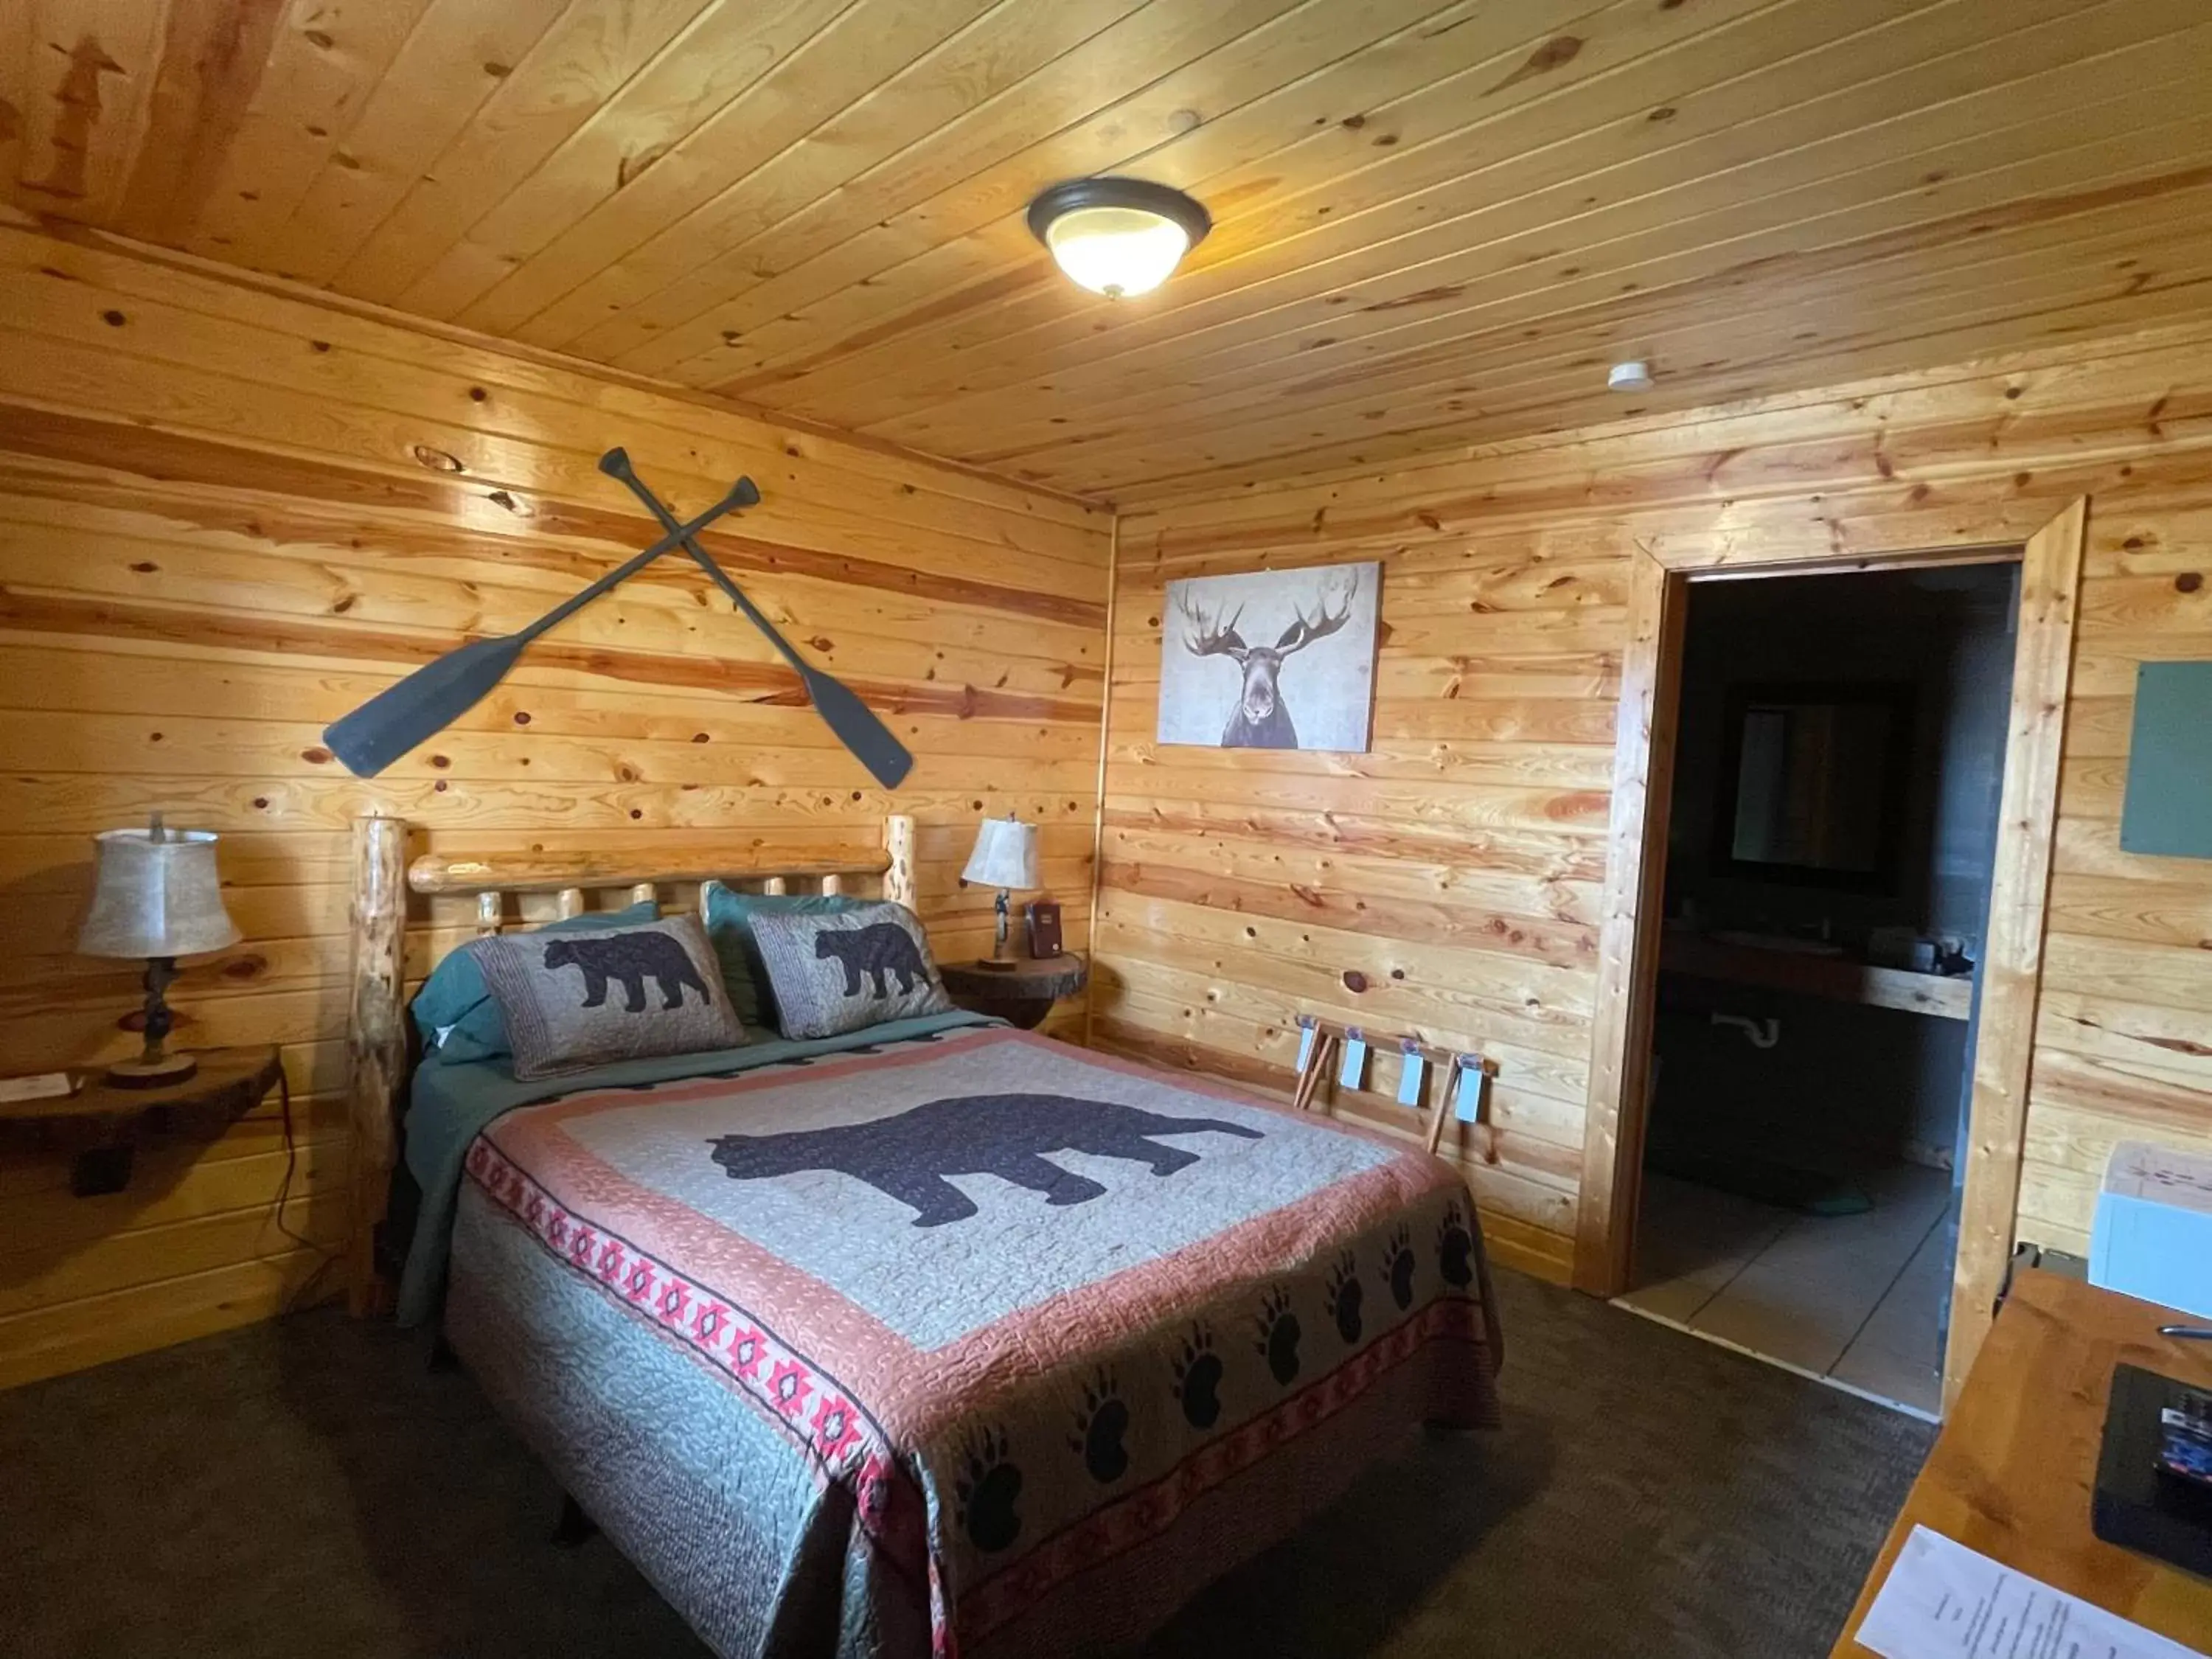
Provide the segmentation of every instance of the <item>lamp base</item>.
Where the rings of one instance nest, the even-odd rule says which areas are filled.
[[[1016,958],[994,957],[988,958],[978,958],[973,965],[981,969],[1006,972],[1012,972],[1019,965]]]
[[[117,1062],[106,1069],[103,1080],[111,1086],[127,1089],[160,1089],[183,1083],[197,1073],[198,1061],[187,1054],[166,1054],[149,1059],[143,1056]]]

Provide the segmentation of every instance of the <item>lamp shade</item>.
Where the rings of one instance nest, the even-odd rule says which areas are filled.
[[[157,821],[151,828],[110,830],[98,835],[94,894],[89,913],[80,931],[76,949],[85,955],[125,958],[161,958],[219,950],[240,940],[240,933],[228,915],[221,896],[216,857],[216,836],[210,831],[166,831]]]
[[[963,872],[963,879],[979,885],[1006,889],[1035,890],[1039,886],[1036,826],[1010,817],[987,819],[981,824],[975,847]]]

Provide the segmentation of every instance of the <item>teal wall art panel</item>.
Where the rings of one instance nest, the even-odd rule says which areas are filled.
[[[2139,667],[2120,839],[2122,850],[2136,854],[2212,859],[2212,661],[2144,663]]]

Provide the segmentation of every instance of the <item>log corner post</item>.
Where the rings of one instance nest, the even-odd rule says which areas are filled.
[[[396,1148],[396,1103],[406,1062],[403,956],[406,907],[404,820],[369,815],[354,820],[352,829],[352,894],[349,909],[350,995],[346,1059],[349,1120],[352,1140],[346,1262],[349,1311],[358,1318],[386,1310],[389,1287],[378,1270],[377,1237],[385,1214]]]
[[[915,860],[915,819],[909,815],[892,814],[885,821],[884,848],[889,860],[883,880],[884,899],[903,905],[911,909],[916,908],[916,880]]]

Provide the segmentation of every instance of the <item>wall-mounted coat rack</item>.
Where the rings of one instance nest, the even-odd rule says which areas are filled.
[[[1332,1057],[1336,1058],[1336,1079],[1342,1087],[1358,1088],[1370,1052],[1395,1051],[1402,1060],[1397,1103],[1419,1111],[1431,1071],[1445,1080],[1433,1105],[1425,1147],[1437,1153],[1448,1116],[1481,1125],[1493,1145],[1484,1148],[1486,1161],[1494,1152],[1495,1128],[1481,1112],[1488,1078],[1497,1075],[1497,1063],[1478,1054],[1449,1050],[1405,1034],[1378,1032],[1302,1013],[1297,1017],[1300,1046],[1291,1103],[1297,1110],[1314,1110],[1322,1083],[1329,1073]]]

